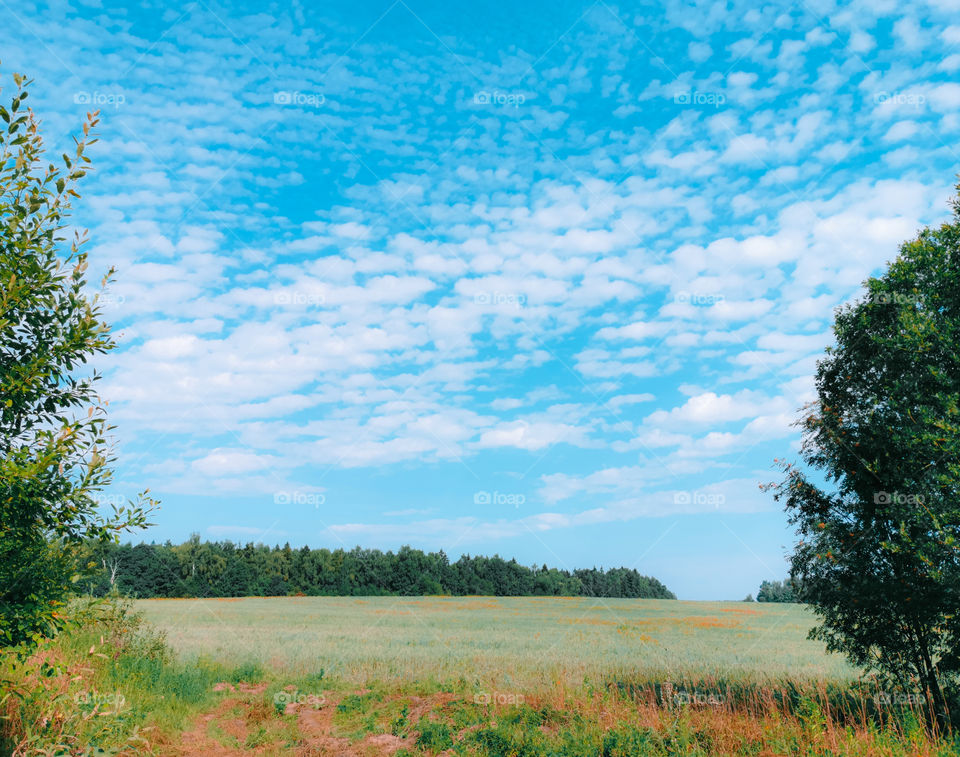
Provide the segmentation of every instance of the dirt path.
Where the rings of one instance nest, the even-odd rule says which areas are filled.
[[[281,755],[345,757],[389,757],[402,748],[413,749],[417,734],[412,733],[403,738],[388,733],[370,734],[356,741],[334,735],[333,720],[342,697],[329,697],[320,705],[293,702],[286,705],[285,715],[295,715],[295,719],[277,717],[274,706],[263,697],[265,686],[235,685],[223,683],[214,688],[225,695],[213,710],[200,715],[176,743],[158,746],[157,752],[165,757],[233,757],[237,755]],[[409,705],[412,712],[422,713],[439,703],[429,698],[409,697]]]

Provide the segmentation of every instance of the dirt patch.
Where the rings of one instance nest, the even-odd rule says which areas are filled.
[[[388,757],[403,749],[414,749],[418,733],[412,731],[404,738],[388,733],[370,734],[357,741],[334,735],[334,718],[343,696],[328,696],[320,707],[308,702],[291,702],[286,705],[285,714],[295,716],[297,731],[296,746],[276,740],[253,748],[244,746],[251,733],[273,713],[260,697],[267,686],[240,683],[235,685],[224,682],[214,687],[217,691],[229,692],[234,695],[224,697],[212,711],[200,715],[189,730],[182,733],[178,743],[162,751],[164,755],[229,757],[254,754],[295,754],[301,757]],[[438,693],[426,696],[394,696],[385,701],[403,702],[408,708],[408,721],[413,726],[423,717],[455,700],[456,696],[449,693]],[[223,743],[214,735],[218,730],[233,746]],[[360,689],[356,693],[361,695],[368,690]]]
[[[180,744],[168,754],[189,755],[211,755],[215,757],[230,757],[237,753],[208,736],[207,731],[210,724],[216,717],[212,712],[199,717],[192,729],[182,734]]]
[[[391,734],[379,734],[366,737],[361,744],[362,753],[368,755],[392,755],[402,748],[411,749],[415,742],[415,738],[409,735],[405,740],[399,737]]]
[[[292,709],[298,718],[298,727],[304,739],[306,751],[300,754],[323,755],[336,755],[340,757],[375,757],[392,755],[401,749],[414,749],[417,733],[412,732],[404,738],[391,734],[371,734],[352,744],[349,739],[333,735],[333,720],[341,697],[327,699],[323,707],[319,709],[297,704],[287,707],[288,714]],[[440,693],[424,697],[414,696],[391,696],[384,702],[404,702],[408,709],[408,723],[415,724],[421,717],[457,698],[452,694]],[[369,690],[361,689],[354,693],[361,696]]]
[[[242,720],[235,717],[227,717],[237,706],[245,704],[242,699],[228,698],[221,701],[213,711],[202,715],[197,719],[191,729],[183,733],[179,743],[168,752],[163,750],[161,754],[182,755],[211,755],[215,757],[233,757],[237,755],[251,754],[251,750],[241,750],[227,746],[210,735],[210,727],[214,723],[223,730],[236,738],[242,743],[246,736],[246,727]]]
[[[304,738],[306,750],[299,754],[341,755],[345,757],[354,757],[360,754],[351,748],[350,739],[332,736],[332,723],[338,700],[327,699],[325,705],[318,709],[295,703],[287,706],[286,713],[297,715],[298,729]]]
[[[408,698],[408,720],[411,724],[415,724],[425,715],[434,710],[439,709],[458,698],[453,694],[442,692],[424,697],[414,696]],[[404,697],[397,697],[401,699]]]
[[[274,717],[272,706],[262,700],[259,696],[266,688],[265,684],[254,685],[241,682],[235,685],[222,681],[214,686],[214,691],[229,692],[236,695],[224,697],[211,712],[204,713],[197,718],[190,729],[181,734],[178,743],[158,750],[162,755],[230,757],[237,755],[253,755],[278,754],[282,744],[265,742],[255,747],[245,746],[251,734],[256,735],[260,726]],[[234,744],[226,744],[214,735],[217,730],[225,735],[228,742],[232,740]]]

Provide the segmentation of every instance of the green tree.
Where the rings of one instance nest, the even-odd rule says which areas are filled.
[[[757,602],[791,603],[797,601],[796,596],[796,592],[793,584],[789,579],[784,581],[763,581],[759,589],[756,599]]]
[[[98,353],[105,353],[114,346],[95,297],[88,297],[86,254],[80,250],[87,237],[76,232],[68,246],[64,235],[72,198],[80,198],[75,185],[90,169],[85,149],[96,141],[90,134],[97,124],[97,112],[88,115],[72,155],[63,154],[61,165],[44,164],[44,148],[35,116],[25,104],[29,82],[15,73],[16,92],[8,108],[0,106],[0,304],[0,586],[0,645],[17,645],[54,630],[58,622],[57,609],[68,592],[76,548],[84,538],[110,539],[122,530],[144,526],[153,503],[146,495],[104,517],[96,497],[110,483],[112,456],[105,407],[95,392],[96,372],[80,375],[79,369]]]
[[[925,694],[931,723],[950,727],[943,686],[957,678],[960,622],[960,554],[956,545],[960,522],[960,238],[960,196],[953,202],[953,222],[922,231],[915,240],[905,243],[884,276],[867,280],[865,294],[856,302],[837,311],[834,326],[836,344],[819,363],[816,378],[817,398],[798,423],[803,431],[802,459],[810,472],[784,462],[785,480],[775,487],[801,537],[791,559],[800,600],[811,604],[821,619],[812,634],[859,665],[877,672],[890,681]]]

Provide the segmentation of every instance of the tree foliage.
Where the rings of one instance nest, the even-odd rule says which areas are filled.
[[[105,406],[95,392],[96,372],[81,372],[88,360],[114,347],[95,297],[87,297],[87,256],[81,249],[87,238],[76,231],[68,245],[65,236],[71,198],[80,198],[75,186],[90,171],[86,148],[96,141],[91,135],[97,124],[97,113],[88,114],[72,154],[62,154],[61,164],[45,163],[43,143],[34,113],[25,106],[29,82],[14,74],[16,90],[8,108],[0,106],[0,340],[0,622],[0,645],[16,645],[55,628],[58,606],[68,590],[74,548],[82,539],[108,539],[119,531],[144,525],[151,502],[146,498],[102,516],[95,495],[111,482],[111,456]]]
[[[789,579],[782,581],[763,581],[760,586],[756,599],[757,603],[758,602],[791,603],[797,601],[793,583]]]
[[[960,671],[960,555],[957,539],[960,528],[960,230],[960,198],[956,199],[953,222],[922,231],[916,239],[904,244],[883,277],[868,279],[864,296],[836,313],[834,328],[836,344],[819,364],[816,379],[817,398],[799,422],[803,432],[802,458],[816,478],[792,464],[784,464],[786,477],[776,489],[801,537],[792,557],[792,576],[799,581],[799,598],[813,606],[821,621],[813,634],[860,665],[925,694],[932,721],[945,728],[949,722],[943,689]]]
[[[85,550],[85,559],[93,574],[84,587],[94,594],[104,594],[113,590],[135,597],[210,597],[307,595],[419,595],[578,596],[676,598],[661,582],[630,569],[579,569],[571,572],[547,567],[528,567],[500,557],[463,556],[452,564],[443,552],[428,553],[405,546],[395,553],[369,549],[335,550],[256,545],[249,543],[242,546],[228,542],[202,542],[197,535],[180,545],[90,543]]]

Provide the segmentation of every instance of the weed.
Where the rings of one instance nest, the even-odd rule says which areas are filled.
[[[437,751],[444,750],[453,747],[453,740],[450,726],[444,723],[421,720],[417,726],[419,732],[416,743],[419,748]]]

